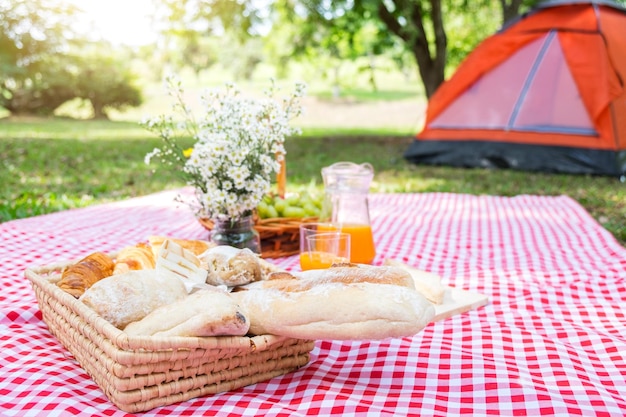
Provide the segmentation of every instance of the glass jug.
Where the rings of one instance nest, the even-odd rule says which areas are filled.
[[[370,220],[368,200],[370,185],[374,175],[374,169],[370,163],[357,164],[350,162],[339,162],[322,169],[322,174],[325,190],[325,197],[319,221],[328,222],[340,226],[341,231],[351,234],[351,242],[350,261],[354,263],[361,263],[368,264],[372,262],[376,254]]]

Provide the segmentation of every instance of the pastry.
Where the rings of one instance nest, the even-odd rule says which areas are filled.
[[[124,247],[117,255],[113,272],[113,274],[118,274],[127,272],[131,270],[150,269],[155,269],[155,256],[150,246],[145,243],[138,243],[137,245]]]
[[[75,264],[71,265],[65,269],[62,273],[61,279],[57,286],[77,298],[81,296],[84,292],[98,281],[113,274],[114,262],[112,258],[106,254],[101,252],[95,252],[80,260]]]

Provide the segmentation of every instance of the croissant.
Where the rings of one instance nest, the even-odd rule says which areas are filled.
[[[114,262],[112,258],[106,254],[101,252],[96,252],[91,254],[65,269],[62,274],[61,279],[58,284],[58,287],[77,298],[84,294],[85,290],[101,279],[111,276],[114,268]]]
[[[118,253],[113,273],[114,275],[128,272],[128,271],[132,270],[151,269],[155,269],[155,257],[151,248],[146,243],[138,243],[137,245],[125,247]]]

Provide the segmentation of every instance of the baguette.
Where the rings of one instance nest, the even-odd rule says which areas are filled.
[[[285,291],[274,288],[256,288],[230,293],[236,302],[247,311],[250,319],[250,333],[257,335],[270,334],[302,339],[369,340],[411,336],[419,332],[431,321],[435,314],[434,307],[419,293],[403,286],[360,282],[350,284],[333,282],[316,285],[308,289],[299,291]]]
[[[249,322],[245,313],[226,292],[216,289],[203,289],[175,302],[158,308],[139,321],[133,322],[127,325],[124,331],[130,335],[179,336],[191,336],[195,337],[232,335],[237,336],[245,336],[249,329]]]
[[[310,270],[301,272],[294,275],[287,272],[280,272],[271,274],[267,280],[251,284],[245,287],[249,289],[258,288],[271,288],[289,292],[305,291],[322,284],[337,283],[349,284],[364,283],[395,285],[411,289],[415,289],[413,280],[410,274],[401,268],[389,266],[375,266],[360,264],[338,264],[326,269]]]

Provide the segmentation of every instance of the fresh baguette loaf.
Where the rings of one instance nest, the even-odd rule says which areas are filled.
[[[302,339],[366,340],[413,336],[424,328],[434,317],[434,307],[420,294],[414,290],[402,286],[367,282],[345,283],[332,282],[315,285],[305,290],[292,291],[258,287],[231,293],[232,297],[247,311],[250,319],[250,333],[257,335],[262,334],[271,334]]]
[[[243,311],[227,292],[216,289],[203,289],[192,294],[187,297],[175,302],[158,308],[139,321],[130,323],[123,330],[130,335],[179,336],[215,336],[230,335],[241,336],[246,335],[249,329],[249,321]]]
[[[310,270],[297,273],[295,275],[287,272],[279,272],[271,274],[266,280],[250,284],[245,287],[249,289],[258,288],[271,288],[280,290],[293,292],[298,291],[305,291],[321,284],[335,283],[352,284],[364,282],[376,284],[380,284],[395,285],[407,288],[414,289],[414,283],[412,277],[408,272],[401,268],[389,266],[375,266],[360,264],[337,264],[328,269]]]

